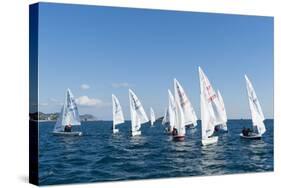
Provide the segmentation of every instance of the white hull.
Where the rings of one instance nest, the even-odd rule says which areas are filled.
[[[54,135],[58,135],[69,136],[82,136],[82,132],[53,132]]]
[[[136,136],[141,135],[141,131],[135,131],[131,133],[133,135],[131,136]]]
[[[113,129],[113,134],[120,132],[119,131],[119,129]]]
[[[240,137],[247,139],[261,139],[262,135],[258,134],[253,134],[248,136],[244,136],[241,132],[240,134]]]
[[[202,145],[204,146],[217,143],[218,141],[218,137],[216,136],[214,136],[206,139],[202,139]]]

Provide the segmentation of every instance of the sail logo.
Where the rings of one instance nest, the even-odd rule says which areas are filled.
[[[216,96],[215,92],[212,96],[211,92],[212,94],[212,89],[211,85],[207,85],[209,86],[206,86],[208,97],[208,102],[212,102],[216,97]]]
[[[121,107],[120,109],[119,107],[116,103],[115,105],[115,114],[119,113],[121,111]]]
[[[136,100],[133,96],[132,100],[133,99],[134,106],[137,111],[140,107],[140,104],[138,100]]]

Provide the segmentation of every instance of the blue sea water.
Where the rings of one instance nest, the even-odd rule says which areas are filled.
[[[80,137],[56,136],[51,134],[55,122],[40,122],[39,135],[39,181],[40,185],[60,184],[94,182],[124,180],[177,177],[230,174],[237,173],[264,172],[273,171],[273,120],[265,120],[267,131],[261,140],[246,140],[239,137],[242,128],[251,126],[251,120],[229,120],[228,125],[229,133],[219,134],[219,140],[217,144],[206,146],[201,146],[201,135],[200,120],[196,129],[187,129],[187,133],[184,142],[177,142],[173,141],[171,136],[165,134],[164,128],[159,121],[152,128],[148,123],[143,125],[141,129],[143,135],[135,137],[131,137],[129,132],[130,128],[130,121],[127,121],[118,127],[120,132],[113,136],[111,132],[112,121],[83,122],[80,128],[84,135]]]

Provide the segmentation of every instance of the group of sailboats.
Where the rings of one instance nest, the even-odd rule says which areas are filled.
[[[131,135],[134,136],[141,135],[141,125],[149,121],[149,120],[142,105],[140,101],[134,92],[130,89],[129,90],[129,101],[130,105],[131,123]],[[121,105],[120,105],[119,101],[115,95],[112,95],[113,109],[113,133],[117,133],[118,132],[115,126],[119,124],[124,123],[124,118]],[[154,112],[152,108],[150,108],[150,113],[151,117],[150,119],[151,125],[152,127],[155,121],[155,116]]]
[[[165,114],[162,123],[163,125],[167,125],[167,132],[171,134],[173,134],[174,139],[179,140],[183,140],[185,136],[185,130],[186,126],[191,128],[195,128],[197,125],[197,117],[194,110],[192,105],[185,92],[183,88],[180,84],[175,78],[174,81],[174,96],[170,90],[168,90],[168,107],[165,111]]]
[[[185,136],[185,127],[190,128],[195,128],[197,125],[197,117],[193,107],[186,93],[181,85],[177,79],[174,79],[174,97],[170,90],[168,90],[169,101],[167,110],[165,110],[165,114],[162,123],[163,125],[167,125],[167,131],[173,135],[174,139],[179,140],[183,140]],[[222,126],[217,128],[220,129],[227,130],[227,124],[226,126],[227,119],[226,112],[224,107],[223,100],[220,93],[220,101],[217,96],[217,95],[214,91],[208,79],[200,67],[199,68],[200,87],[201,95],[200,93],[201,109],[201,114],[202,144],[205,145],[209,143],[213,143],[217,141],[217,137],[214,137],[212,142],[207,140],[211,140],[210,136],[212,135],[215,130],[215,125],[220,125]]]
[[[218,142],[218,136],[214,136],[214,132],[220,130],[227,131],[227,116],[223,99],[219,90],[215,91],[209,80],[201,68],[199,66],[200,96],[201,124],[201,141],[202,145],[208,145]],[[184,89],[177,79],[174,79],[174,94],[168,89],[168,106],[165,110],[165,113],[162,122],[166,127],[167,132],[173,135],[174,140],[184,140],[186,132],[186,128],[195,128],[197,125],[197,117],[193,107]],[[76,135],[81,136],[83,132],[75,132],[71,131],[72,126],[81,126],[78,109],[73,95],[69,89],[67,89],[64,103],[62,107],[61,112],[54,128],[53,133],[57,135]],[[254,139],[261,138],[266,131],[264,121],[265,119],[261,107],[254,89],[248,77],[245,75],[248,97],[253,126],[252,130],[243,130],[240,136],[244,138]],[[141,125],[148,122],[149,120],[143,107],[137,95],[129,88],[129,98],[131,121],[131,135],[134,136],[141,135]],[[116,126],[125,122],[122,108],[118,99],[116,96],[112,94],[112,110],[113,120],[112,131],[114,134],[119,132]],[[154,110],[150,107],[150,121],[151,127],[153,126],[156,120]]]

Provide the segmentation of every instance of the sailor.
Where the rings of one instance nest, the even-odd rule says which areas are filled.
[[[67,125],[66,125],[64,129],[64,132],[71,132],[72,126],[71,128],[71,124]]]
[[[253,130],[249,128],[247,129],[248,135],[249,137],[252,132],[253,134]]]
[[[244,126],[242,132],[243,136],[248,136],[248,128],[247,130]]]
[[[172,130],[170,126],[167,128],[167,129],[170,134]]]
[[[254,131],[249,128],[246,128],[244,127],[242,131],[243,136],[250,136],[250,134]]]
[[[173,128],[172,135],[174,136],[178,135],[178,130],[175,128]]]
[[[215,130],[217,133],[220,129],[220,126],[215,126]]]

